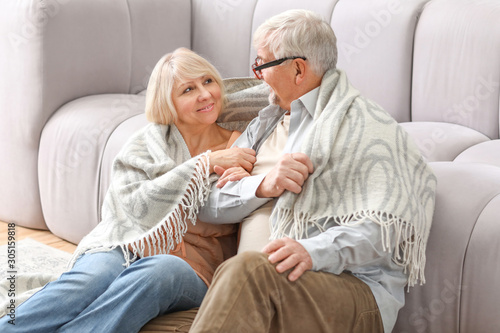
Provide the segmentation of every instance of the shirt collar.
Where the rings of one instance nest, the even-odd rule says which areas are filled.
[[[298,101],[302,102],[303,105],[310,115],[313,117],[319,94],[319,87],[318,87],[301,96],[298,100],[293,101],[292,104],[298,103]],[[293,106],[290,107],[293,108]]]
[[[313,117],[319,94],[319,87],[318,87],[310,91],[291,103],[291,109],[295,108],[300,105],[294,106],[298,103],[301,103],[309,113],[311,117]],[[272,118],[285,113],[286,111],[282,109],[276,105],[270,105],[260,111],[260,116],[263,118]]]

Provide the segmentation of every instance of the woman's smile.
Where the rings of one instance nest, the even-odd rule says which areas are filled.
[[[214,105],[216,104],[212,103],[208,105],[203,108],[197,110],[197,112],[210,112],[214,109]]]

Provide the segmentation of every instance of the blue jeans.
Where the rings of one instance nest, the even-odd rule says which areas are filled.
[[[149,321],[157,316],[171,312],[190,309],[199,306],[207,290],[207,286],[184,260],[172,255],[158,255],[137,260],[127,268],[123,265],[125,261],[122,250],[118,248],[113,251],[82,255],[71,270],[61,275],[59,279],[48,284],[16,309],[15,326],[7,323],[10,318],[6,316],[0,319],[0,332],[9,332],[137,332]]]

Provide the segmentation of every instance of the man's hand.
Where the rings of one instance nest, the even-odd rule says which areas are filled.
[[[294,153],[290,154],[284,154],[277,163],[266,176],[257,189],[256,193],[257,197],[266,198],[279,197],[286,189],[294,193],[300,193],[302,189],[302,186],[306,180],[313,171],[313,164],[307,155],[302,153]]]
[[[283,238],[272,241],[263,248],[262,252],[270,255],[268,259],[272,264],[277,263],[276,269],[278,273],[282,273],[292,268],[294,268],[292,272],[288,275],[288,279],[293,282],[297,280],[306,270],[311,270],[313,266],[311,257],[304,247],[298,242],[290,238]]]

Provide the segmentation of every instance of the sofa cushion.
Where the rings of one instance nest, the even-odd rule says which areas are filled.
[[[430,164],[437,178],[436,204],[434,217],[427,248],[427,263],[425,269],[426,285],[416,286],[410,289],[406,296],[405,306],[400,310],[394,332],[491,332],[491,330],[463,330],[462,323],[470,321],[477,324],[475,311],[469,309],[465,301],[475,298],[476,288],[484,295],[495,283],[479,286],[474,281],[486,281],[469,268],[478,268],[486,264],[479,258],[483,255],[487,258],[491,252],[491,260],[485,265],[490,267],[483,267],[481,271],[493,273],[498,271],[498,242],[493,235],[489,236],[486,230],[498,230],[498,206],[492,206],[500,194],[500,168],[494,166],[475,163],[435,162]],[[490,317],[493,312],[498,312],[498,307],[492,306],[481,318]],[[471,237],[474,238],[475,247],[474,252],[470,252]],[[469,262],[469,253],[474,253],[475,263]],[[484,243],[485,251],[479,254],[480,243]],[[487,297],[489,304],[496,304],[491,297]],[[476,232],[477,226],[481,226],[482,232]],[[464,275],[467,264],[469,273]],[[482,302],[482,298],[477,298],[475,302]],[[477,280],[470,275],[476,275]],[[468,308],[468,313],[462,310]],[[498,317],[494,322],[498,323]]]
[[[448,123],[434,122],[407,122],[400,125],[406,130],[416,143],[424,157],[430,162],[439,161],[453,161],[460,153],[469,148],[480,143],[490,141],[488,137],[478,131],[462,126]]]
[[[499,139],[500,43],[500,2],[496,0],[473,1],[465,0],[434,0],[427,4],[420,18],[415,35],[413,66],[412,101],[412,121],[432,121],[459,124],[477,130],[492,139]]]
[[[181,0],[187,3],[192,2],[192,49],[203,56],[214,64],[224,78],[240,76],[248,76],[251,72],[249,55],[250,57],[253,10],[256,4],[257,0],[227,0],[215,1],[197,0],[187,1]]]
[[[102,158],[107,143],[111,134],[122,122],[133,116],[144,112],[144,96],[116,94],[96,95],[77,99],[63,106],[47,123],[42,134],[40,142],[39,166],[38,170],[40,191],[43,212],[48,228],[56,235],[77,244],[99,221],[98,207],[99,203],[98,197],[100,182],[100,171],[102,167]]]
[[[337,37],[338,55],[338,67],[346,71],[351,82],[365,96],[375,101],[391,114],[398,122],[410,121],[411,89],[413,42],[414,35],[420,13],[427,0],[401,1],[385,0],[381,1],[363,0],[340,1],[336,4],[331,21],[331,25]]]
[[[500,327],[500,317],[498,311],[498,301],[500,298],[500,288],[494,287],[498,285],[498,278],[500,275],[500,247],[498,237],[500,234],[500,194],[498,194],[486,205],[478,218],[471,236],[468,247],[467,254],[464,261],[461,305],[460,328],[462,332],[496,332]]]
[[[478,162],[493,165],[500,167],[500,140],[493,140],[485,142],[473,146],[464,151],[455,158],[455,162]]]
[[[130,82],[130,87],[129,92],[133,94],[147,87],[151,73],[157,61],[165,54],[179,47],[191,47],[191,25],[192,5],[190,1],[180,0],[171,0],[167,1],[159,0],[150,0],[146,1],[125,1],[128,7],[130,20],[130,32],[126,34],[130,39],[131,46],[129,51],[131,57],[129,78]]]
[[[95,227],[100,220],[104,198],[111,183],[113,161],[123,146],[132,135],[137,131],[148,124],[144,111],[127,119],[122,122],[110,133],[102,154],[101,165],[99,171],[98,203],[97,208],[98,209],[97,220],[93,221],[91,228]]]

